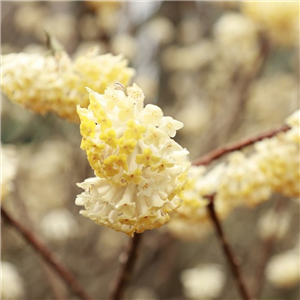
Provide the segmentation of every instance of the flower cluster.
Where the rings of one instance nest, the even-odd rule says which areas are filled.
[[[254,151],[251,155],[247,156],[242,151],[237,151],[230,154],[226,163],[222,163],[217,165],[208,171],[202,166],[191,166],[189,174],[189,181],[184,190],[180,193],[183,203],[172,215],[171,221],[168,223],[168,227],[172,234],[182,239],[197,239],[202,237],[210,226],[208,213],[206,207],[208,203],[205,196],[215,194],[214,201],[216,211],[220,218],[226,217],[235,207],[240,205],[253,206],[257,205],[269,199],[272,193],[276,192],[291,197],[299,197],[300,191],[299,143],[300,139],[300,111],[297,111],[286,120],[287,124],[291,127],[287,132],[283,132],[274,137],[262,141],[255,144]]]
[[[253,63],[255,63],[259,57],[258,36],[258,32],[256,24],[242,14],[238,13],[234,13],[227,13],[221,16],[215,24],[214,29],[215,42],[221,54],[219,54],[228,67],[233,69],[240,68],[244,68],[247,70],[253,68]]]
[[[190,299],[209,299],[218,298],[222,290],[225,283],[225,274],[223,269],[221,266],[214,264],[205,264],[203,265],[198,265],[194,268],[189,269],[185,269],[181,274],[180,278],[183,286],[183,291],[184,295]],[[198,283],[201,282],[201,284]]]
[[[24,296],[25,292],[24,287],[24,283],[23,279],[20,275],[16,266],[13,264],[7,261],[1,261],[1,299],[19,299]]]
[[[186,183],[189,164],[186,159],[188,152],[172,139],[183,124],[170,117],[164,117],[161,109],[154,105],[149,104],[144,107],[144,95],[141,89],[136,85],[128,87],[126,92],[121,84],[116,84],[115,88],[107,88],[103,96],[89,89],[90,99],[90,104],[88,108],[77,108],[81,121],[80,129],[82,137],[81,148],[86,151],[89,162],[95,173],[96,177],[88,179],[78,185],[86,191],[76,198],[76,204],[85,206],[85,210],[81,211],[82,214],[98,223],[126,233],[131,236],[136,232],[140,232],[160,226],[169,220],[168,212],[172,211],[182,203],[178,195]]]
[[[287,47],[291,46],[295,46],[298,39],[297,37],[299,33],[299,4],[296,2],[279,2],[275,3],[273,2],[245,1],[241,3],[242,12],[250,18],[256,22],[260,25],[262,30],[266,33],[274,44]]]
[[[293,288],[298,285],[299,287],[300,277],[299,272],[300,268],[299,257],[299,248],[295,247],[295,248],[277,255],[271,257],[266,269],[266,275],[267,279],[270,283],[278,288],[287,289]],[[284,272],[281,271],[284,270]]]
[[[87,108],[89,101],[85,88],[87,86],[102,94],[106,87],[112,85],[114,81],[118,81],[124,84],[128,84],[134,74],[134,70],[127,67],[127,61],[120,56],[114,56],[110,54],[98,55],[94,48],[85,55],[80,56],[73,62],[65,52],[59,52],[54,56],[48,56],[36,54],[27,54],[23,53],[3,55],[1,58],[2,62],[2,74],[1,87],[2,91],[10,100],[23,106],[37,113],[44,114],[48,112],[53,112],[61,117],[71,121],[79,122],[76,111],[76,105]]]
[[[269,199],[271,193],[271,189],[267,182],[267,177],[260,168],[255,157],[246,157],[241,151],[236,151],[228,156],[228,164],[219,185],[217,193],[217,198],[219,198],[226,202],[233,207],[241,203],[251,206],[258,204]]]
[[[168,230],[175,236],[184,240],[191,240],[200,239],[210,232],[211,225],[207,207],[209,203],[205,196],[213,194],[219,186],[220,179],[225,170],[223,163],[210,171],[207,171],[205,167],[201,166],[191,166],[188,174],[189,180],[184,189],[180,193],[180,197],[183,201],[182,205],[175,211],[171,215],[171,219],[168,223]],[[230,206],[219,198],[217,198],[214,202],[216,210],[220,218],[225,218],[230,211]]]
[[[299,197],[300,192],[300,188],[299,184],[300,180],[299,156],[300,128],[300,111],[297,111],[289,117],[286,121],[289,126],[291,126],[291,129],[285,133],[282,133],[271,139],[265,140],[256,144],[255,146],[257,159],[258,164],[260,168],[266,175],[269,184],[273,191],[291,197]]]

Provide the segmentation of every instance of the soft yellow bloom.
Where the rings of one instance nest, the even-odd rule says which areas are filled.
[[[261,169],[266,175],[268,180],[268,184],[272,187],[273,191],[277,192],[290,197],[299,197],[300,170],[299,165],[299,144],[291,142],[288,139],[290,132],[287,132],[279,135],[271,139],[260,142],[256,144],[257,156],[257,161]]]
[[[237,151],[229,155],[228,159],[229,161],[217,192],[217,197],[222,199],[225,202],[234,206],[241,204],[245,204],[250,206],[258,204],[269,199],[271,195],[271,189],[268,183],[268,179],[264,172],[260,168],[254,156],[247,157],[241,152]]]
[[[267,34],[273,43],[277,45],[286,47],[295,46],[298,40],[299,34],[299,2],[292,2],[284,1],[280,2],[268,1],[270,2],[262,1],[242,1],[241,6],[242,12],[260,25],[262,30]]]
[[[1,261],[1,299],[19,299],[23,298],[25,292],[24,287],[24,283],[23,279],[20,275],[16,266],[13,264],[9,262],[5,261]]]
[[[97,223],[126,233],[131,236],[136,232],[140,232],[160,226],[169,220],[168,212],[172,211],[180,205],[181,201],[178,195],[186,183],[187,172],[189,164],[186,160],[187,151],[170,138],[176,135],[176,130],[182,127],[181,123],[169,117],[164,117],[160,108],[154,105],[147,105],[144,109],[144,96],[142,90],[135,84],[125,91],[118,85],[114,88],[107,88],[103,96],[89,89],[90,97],[90,104],[87,109],[78,107],[78,111],[81,121],[80,127],[82,136],[81,148],[86,151],[89,162],[97,177],[88,179],[84,182],[78,185],[86,191],[77,197],[76,204],[85,206],[85,210],[81,211],[83,215],[92,219]]]
[[[266,277],[268,281],[278,288],[289,289],[295,287],[299,285],[300,279],[299,249],[295,248],[285,252],[271,257],[266,269]]]
[[[240,13],[229,12],[221,16],[215,24],[213,30],[217,49],[219,49],[219,55],[229,68],[236,70],[238,67],[240,71],[244,69],[249,71],[257,60],[259,56],[258,29],[255,23]]]
[[[189,180],[186,186],[179,194],[183,201],[182,205],[171,214],[171,219],[168,223],[168,228],[171,233],[178,238],[184,240],[197,240],[203,237],[210,232],[211,224],[207,206],[209,203],[205,196],[215,193],[220,183],[220,180],[224,171],[224,165],[222,164],[215,168],[208,172],[207,172],[205,167],[191,166],[188,174],[189,176]],[[219,217],[222,218],[226,217],[230,211],[230,206],[218,198],[215,198],[214,203],[216,211]]]
[[[76,106],[87,107],[89,103],[89,99],[85,89],[88,86],[99,93],[103,93],[106,87],[112,85],[116,80],[127,86],[135,71],[127,66],[127,61],[120,56],[114,56],[110,54],[101,55],[97,55],[96,51],[90,51],[86,55],[77,57],[73,63],[65,51],[58,53],[54,56],[47,56],[36,54],[27,54],[23,53],[3,55],[1,58],[2,62],[1,87],[2,91],[10,100],[23,106],[37,113],[44,114],[48,112],[54,112],[59,116],[68,120],[78,122],[78,116],[76,112]]]
[[[183,291],[184,295],[190,299],[209,299],[218,298],[226,281],[226,277],[222,267],[218,265],[212,264],[206,264],[202,265],[199,265],[194,268],[183,270],[180,277],[183,287]]]

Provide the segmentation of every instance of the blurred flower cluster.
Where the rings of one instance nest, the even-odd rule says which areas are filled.
[[[87,86],[99,92],[103,92],[106,87],[117,81],[127,84],[135,72],[127,66],[127,61],[120,56],[115,56],[108,54],[99,56],[96,49],[92,49],[88,54],[77,57],[73,64],[69,56],[64,52],[60,52],[54,56],[47,56],[36,54],[9,54],[2,57],[2,74],[1,87],[2,91],[9,99],[30,109],[37,113],[44,114],[47,112],[54,112],[63,118],[73,121],[78,121],[78,116],[76,112],[76,105],[87,107],[89,100],[85,88]]]
[[[281,133],[276,136],[256,143],[252,154],[247,156],[242,151],[237,151],[229,154],[227,163],[222,162],[207,172],[203,166],[192,166],[189,176],[189,182],[185,189],[180,195],[183,200],[183,204],[174,214],[169,224],[169,228],[177,236],[187,239],[200,238],[202,229],[198,231],[190,230],[189,223],[195,224],[192,228],[203,223],[205,232],[207,230],[208,212],[205,206],[210,202],[204,197],[215,194],[214,199],[216,210],[220,218],[226,217],[231,210],[240,205],[244,205],[252,207],[270,199],[272,193],[278,193],[293,198],[299,197],[300,193],[300,168],[299,153],[300,131],[300,111],[298,110],[285,120],[291,128],[286,133]]]

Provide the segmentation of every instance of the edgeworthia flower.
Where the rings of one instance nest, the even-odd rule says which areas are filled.
[[[268,182],[274,192],[280,193],[289,197],[299,197],[300,193],[300,184],[299,186],[300,178],[299,153],[300,131],[299,125],[300,121],[300,112],[296,111],[286,119],[286,123],[292,128],[286,132],[283,132],[270,139],[261,141],[255,145],[256,151],[257,161],[260,167],[266,175]]]
[[[103,93],[106,87],[117,81],[127,85],[134,74],[134,70],[127,67],[127,61],[120,56],[114,56],[110,54],[101,55],[97,55],[97,49],[93,49],[83,56],[79,56],[73,63],[66,52],[59,52],[54,56],[49,56],[37,54],[28,54],[24,53],[3,55],[1,57],[2,72],[1,77],[1,87],[2,91],[11,101],[40,114],[44,114],[48,112],[54,112],[59,116],[68,120],[78,122],[78,115],[76,111],[76,106],[87,107],[89,103],[89,98],[84,87],[88,86],[99,93]]]
[[[90,104],[87,109],[78,107],[78,111],[81,121],[80,127],[82,138],[81,148],[86,151],[89,162],[95,173],[96,177],[88,179],[77,185],[85,190],[76,200],[76,204],[86,207],[80,213],[98,223],[125,233],[131,236],[136,232],[140,233],[145,230],[159,227],[169,220],[169,213],[178,207],[182,203],[178,195],[186,183],[189,164],[186,159],[188,152],[172,139],[178,130],[184,125],[170,117],[164,117],[161,109],[157,106],[149,104],[144,107],[144,95],[141,89],[135,84],[125,91],[121,84],[116,84],[114,88],[107,88],[103,96],[88,88],[90,96]]]
[[[209,201],[206,196],[216,193],[225,170],[224,164],[220,164],[208,172],[204,166],[191,166],[188,174],[189,180],[184,189],[180,192],[179,196],[183,201],[182,205],[171,214],[171,219],[167,227],[172,234],[178,238],[184,240],[198,240],[210,232],[211,226],[209,214],[207,208]],[[214,201],[215,209],[221,219],[225,218],[231,212],[231,207],[221,199],[217,198]]]

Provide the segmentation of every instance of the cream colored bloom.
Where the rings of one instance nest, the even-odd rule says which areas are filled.
[[[62,208],[54,209],[47,213],[44,217],[41,222],[41,230],[44,236],[50,240],[58,241],[62,241],[72,237],[76,234],[77,229],[77,224],[75,219],[68,209]]]
[[[187,181],[186,177],[189,164],[186,160],[187,151],[171,139],[183,125],[170,117],[164,117],[160,108],[150,104],[144,107],[144,96],[142,90],[135,84],[124,91],[120,85],[106,90],[103,96],[89,89],[90,97],[90,104],[88,109],[78,108],[78,113],[81,120],[80,128],[82,136],[81,148],[86,151],[89,162],[97,177],[88,179],[78,185],[86,191],[77,197],[76,204],[85,206],[85,210],[81,211],[83,215],[92,219],[97,223],[126,233],[132,236],[134,232],[140,232],[160,226],[169,220],[168,212],[172,211],[180,205],[181,201],[178,195]]]
[[[23,53],[3,55],[1,58],[2,62],[1,87],[2,91],[10,100],[23,106],[37,113],[44,114],[48,112],[53,112],[63,118],[73,121],[78,122],[78,116],[76,112],[76,105],[83,107],[88,107],[89,99],[84,87],[88,86],[99,93],[103,93],[106,87],[118,81],[124,84],[128,84],[134,74],[134,70],[127,67],[127,61],[120,56],[114,56],[110,54],[98,55],[96,51],[90,51],[86,55],[78,57],[73,63],[65,52],[61,52],[54,56],[47,56],[36,54],[27,54]]]
[[[279,240],[283,238],[289,229],[290,226],[291,216],[289,212],[285,212],[279,211],[279,212],[273,209],[268,211],[259,218],[257,228],[258,226],[258,234],[261,239],[267,240],[271,239],[275,239]]]
[[[221,178],[224,171],[224,165],[220,164],[209,172],[207,172],[205,167],[191,166],[188,174],[189,176],[189,180],[183,191],[181,191],[179,195],[183,201],[182,205],[171,214],[171,220],[167,224],[170,232],[178,238],[184,240],[196,240],[203,237],[210,232],[210,228],[211,226],[209,214],[207,208],[209,201],[203,197],[207,196],[216,192]],[[216,197],[214,202],[216,211],[219,217],[223,218],[228,215],[230,208],[228,204]]]
[[[228,67],[234,69],[242,67],[248,70],[253,68],[253,63],[257,60],[259,55],[258,38],[258,29],[256,24],[242,14],[230,12],[232,13],[227,13],[221,16],[214,26],[214,33],[216,46],[219,50],[220,56],[227,63]]]
[[[244,1],[241,3],[241,7],[244,14],[248,16],[254,21],[258,23],[274,44],[287,47],[295,46],[298,40],[299,32],[299,3],[297,2],[281,1],[283,2],[265,1]]]
[[[296,252],[294,249],[289,251],[276,255],[271,258],[267,266],[266,271],[266,279],[270,282],[275,286],[279,288],[283,288],[287,289],[295,287],[300,281],[300,276],[299,249]]]
[[[280,134],[270,139],[259,142],[255,146],[257,152],[256,156],[260,169],[264,172],[273,191],[277,192],[290,197],[299,197],[300,168],[299,167],[299,144],[290,141],[289,139],[291,132],[288,132]]]
[[[210,299],[218,297],[225,283],[226,278],[223,270],[220,265],[210,264],[200,265],[192,269],[188,269],[184,270],[181,274],[181,281],[183,285],[184,289],[184,295],[191,299]]]
[[[264,201],[268,200],[271,195],[271,189],[268,183],[268,179],[264,172],[260,168],[255,156],[246,157],[242,152],[236,151],[238,152],[231,153],[228,158],[229,162],[217,192],[217,197],[234,206],[238,204],[256,205]]]
[[[1,261],[1,299],[16,299],[20,298],[24,296],[24,289],[23,280],[19,274],[19,273],[15,265],[9,262],[5,261]]]
[[[18,160],[18,159],[15,147],[12,145],[5,145],[1,144],[1,201],[10,193],[12,192],[14,188],[14,184],[13,182],[17,174]]]

